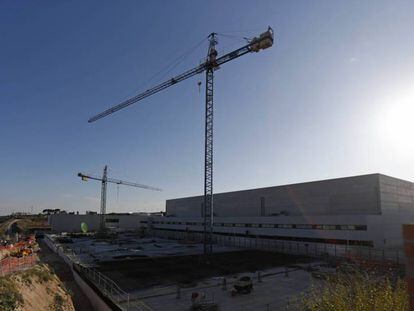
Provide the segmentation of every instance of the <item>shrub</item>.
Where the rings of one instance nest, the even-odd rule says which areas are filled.
[[[54,311],[63,311],[64,309],[64,302],[65,302],[63,297],[57,293],[56,293],[54,297],[54,299],[51,308]]]
[[[21,278],[24,283],[28,285],[32,284],[33,279],[36,278],[39,283],[44,283],[49,282],[52,278],[52,274],[46,267],[42,266],[36,266],[32,268],[27,270],[22,273]]]
[[[393,281],[386,277],[375,277],[360,273],[348,274],[342,274],[338,274],[330,277],[318,286],[313,286],[308,294],[303,296],[303,309],[311,311],[346,311],[350,310],[367,311],[375,310],[378,311],[386,311],[391,310],[396,311],[408,310],[409,303],[406,283],[400,279]]]
[[[14,282],[10,279],[5,277],[1,277],[0,280],[0,310],[8,311],[12,311],[17,309],[19,306],[23,305],[24,301],[22,296],[19,292]]]

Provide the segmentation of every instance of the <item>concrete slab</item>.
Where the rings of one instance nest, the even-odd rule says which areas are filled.
[[[177,287],[173,286],[149,289],[135,294],[135,299],[142,301],[153,310],[164,310],[168,307],[169,311],[189,310],[191,306],[191,295],[195,292],[205,295],[206,299],[213,301],[218,304],[220,310],[280,310],[293,309],[298,306],[293,299],[309,288],[312,281],[310,273],[304,270],[289,270],[288,276],[285,276],[285,267],[280,267],[263,271],[262,274],[267,276],[263,277],[260,283],[256,274],[248,273],[243,273],[228,278],[227,285],[227,289],[223,291],[221,279],[216,278],[207,280],[200,286],[185,289],[181,289],[180,298],[177,298]],[[234,281],[242,275],[248,275],[253,277],[254,289],[251,294],[240,294],[233,296],[231,293]]]

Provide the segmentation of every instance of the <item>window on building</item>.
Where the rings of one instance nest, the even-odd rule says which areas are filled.
[[[296,227],[298,229],[311,229],[314,227],[310,224],[297,224]]]
[[[108,223],[119,223],[119,219],[106,218],[105,221]]]
[[[251,227],[259,228],[262,227],[262,224],[254,223],[255,224],[251,224]]]
[[[293,228],[293,225],[291,224],[278,224],[278,228],[289,229]]]
[[[274,227],[278,225],[270,224],[261,224],[261,227],[264,228],[276,228]]]

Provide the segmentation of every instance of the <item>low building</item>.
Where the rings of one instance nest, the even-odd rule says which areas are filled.
[[[84,223],[87,225],[88,231],[96,231],[99,229],[100,221],[100,214],[93,214],[90,213],[86,214],[55,214],[48,216],[48,222],[51,227],[51,231],[59,233],[64,232],[81,232],[81,224]],[[116,231],[135,230],[147,225],[148,220],[147,216],[131,214],[115,214],[107,214],[105,217],[105,223],[107,228],[110,228]]]

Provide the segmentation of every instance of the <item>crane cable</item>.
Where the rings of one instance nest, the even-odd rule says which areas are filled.
[[[186,56],[187,57],[197,49],[203,43],[207,40],[207,38],[203,38],[202,40],[192,47],[186,52],[180,56],[175,59],[175,61],[171,64],[165,67],[154,75],[151,79],[148,80],[148,82],[155,78],[155,76],[156,76],[162,72],[162,71],[167,70],[164,74],[159,80],[163,79],[163,78],[181,63],[185,60]]]
[[[207,39],[208,38],[203,38],[203,39],[193,46],[191,48],[181,55],[173,60],[170,64],[164,67],[149,78],[149,79],[142,83],[136,88],[127,95],[120,99],[121,101],[131,97],[134,94],[144,87],[155,81],[159,82],[161,80],[169,73],[181,63],[192,53],[204,43]],[[155,80],[158,76],[160,77],[156,80]]]

